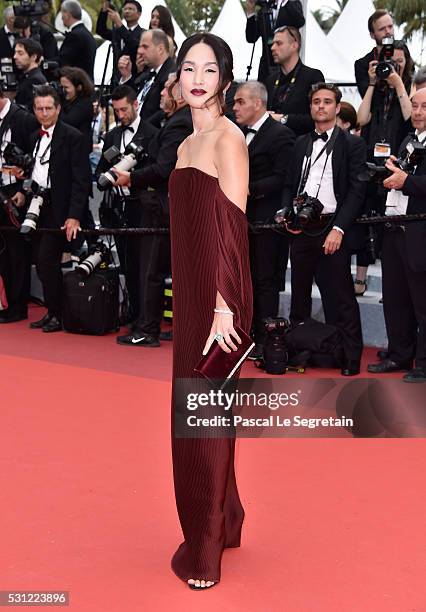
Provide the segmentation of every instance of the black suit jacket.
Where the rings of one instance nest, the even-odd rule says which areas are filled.
[[[295,139],[294,133],[290,129],[268,117],[255,135],[248,146],[249,158],[249,195],[247,203],[247,217],[249,222],[264,221],[273,221],[275,212],[280,208],[282,191],[284,187],[286,171],[291,158]]]
[[[63,102],[60,118],[63,122],[76,128],[83,134],[86,144],[87,154],[89,155],[92,150],[92,132],[93,110],[92,102],[90,97],[77,97],[72,103]]]
[[[150,117],[160,109],[160,95],[168,78],[170,73],[175,71],[176,66],[174,61],[169,57],[164,63],[157,74],[144,100],[140,113],[141,119],[147,119]],[[145,71],[135,79],[132,86],[139,92],[141,91],[146,81],[153,77],[151,71]]]
[[[59,52],[59,62],[61,66],[71,66],[78,67],[86,71],[86,72],[93,81],[93,70],[97,46],[94,37],[84,25],[80,23],[73,28],[70,32],[66,33],[65,38]]]
[[[280,91],[285,92],[288,86],[286,85],[279,87],[278,82],[281,72],[280,68],[276,69],[274,73],[267,78],[266,85],[268,92],[268,110],[272,110],[277,113],[281,113],[285,115],[289,115],[287,123],[288,127],[294,131],[296,135],[306,134],[314,129],[314,123],[311,117],[309,99],[308,95],[313,84],[324,81],[324,77],[321,71],[307,66],[300,61],[289,76],[296,75],[296,80],[284,102],[280,102]]]
[[[255,43],[264,31],[262,39],[262,47],[263,45],[262,55],[259,67],[258,80],[264,82],[269,75],[268,64],[269,57],[269,68],[274,65],[270,48],[272,42],[274,29],[284,26],[292,26],[299,29],[304,26],[305,22],[301,0],[289,0],[279,11],[276,20],[272,24],[268,19],[263,22],[258,13],[248,18],[246,25],[246,40],[250,43]],[[265,46],[265,40],[269,42]]]
[[[55,227],[61,227],[67,218],[82,219],[86,211],[89,193],[91,189],[91,170],[83,136],[78,130],[58,120],[53,133],[50,154],[49,170],[50,178],[52,214],[49,214],[49,224]],[[38,130],[32,133],[30,140],[31,150],[33,150],[39,137]],[[43,206],[41,215],[45,217],[46,211]]]
[[[96,27],[96,33],[103,38],[112,42],[114,51],[115,57],[119,57],[122,55],[129,55],[131,59],[133,67],[135,68],[136,53],[138,48],[141,35],[144,30],[138,25],[132,30],[130,30],[123,25],[120,27],[111,29],[107,27],[107,21],[108,15],[107,11],[101,10],[98,16]],[[123,42],[123,49],[121,44]]]
[[[15,100],[16,103],[25,106],[28,110],[33,110],[33,86],[47,83],[45,76],[39,68],[35,68],[22,75],[23,76],[19,82],[17,93]]]
[[[148,151],[150,142],[154,138],[158,131],[150,122],[141,120],[137,131],[131,141],[143,146],[145,152]],[[120,150],[121,141],[123,132],[120,124],[108,132],[105,136],[103,150],[105,151],[112,146],[116,146]],[[97,177],[111,167],[111,164],[105,160],[104,156],[101,156],[95,173]],[[132,184],[131,191],[131,195],[135,195],[135,189]],[[137,168],[141,165],[140,163],[135,167]]]
[[[414,221],[407,222],[405,234],[406,239],[407,255],[410,266],[415,272],[426,271],[426,221]],[[403,194],[409,197],[407,209],[407,214],[426,214],[426,157],[424,157],[422,163],[418,165],[414,174],[407,177],[402,190]],[[405,139],[401,146],[400,153],[404,150],[407,143],[411,139],[411,135]]]
[[[14,54],[14,48],[11,46],[9,38],[5,31],[3,26],[0,30],[0,57],[2,58],[7,57],[12,58]],[[15,43],[18,37],[18,36],[15,36]]]
[[[362,139],[338,128],[339,132],[334,145],[332,156],[333,182],[334,192],[337,203],[333,224],[341,228],[345,232],[344,242],[347,247],[352,250],[363,247],[359,240],[364,240],[364,234],[359,226],[354,226],[354,221],[361,213],[364,205],[365,195],[365,183],[360,182],[357,178],[358,174],[365,170],[366,154],[366,144]],[[289,166],[282,201],[283,207],[290,206],[297,194],[305,155],[311,136],[307,134],[297,139],[295,145],[291,163]]]
[[[356,82],[361,98],[363,98],[367,90],[369,83],[369,74],[368,76],[369,63],[375,59],[377,55],[376,48],[375,48],[363,57],[355,61],[354,67],[355,71],[355,78]]]
[[[148,150],[149,158],[142,168],[133,172],[131,182],[133,187],[140,189],[154,188],[158,191],[162,192],[167,196],[169,177],[176,164],[177,158],[177,150],[179,146],[193,131],[193,127],[191,113],[189,107],[183,107],[175,112],[166,122],[164,126],[160,129],[150,143]]]

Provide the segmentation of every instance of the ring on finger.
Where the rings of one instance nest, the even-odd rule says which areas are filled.
[[[224,338],[222,334],[218,333],[217,332],[214,336],[214,340],[216,340],[218,342],[223,341]]]

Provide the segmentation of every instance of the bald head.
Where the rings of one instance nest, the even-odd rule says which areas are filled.
[[[412,110],[411,119],[413,127],[420,133],[426,131],[426,87],[417,91],[413,96],[411,101],[412,103]]]

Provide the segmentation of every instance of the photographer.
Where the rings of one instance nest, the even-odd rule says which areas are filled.
[[[368,365],[368,371],[377,374],[405,370],[410,371],[402,377],[405,382],[426,382],[426,253],[425,249],[426,229],[426,221],[420,220],[398,224],[390,223],[385,226],[382,255],[383,304],[388,341],[388,357],[379,363]],[[426,149],[412,174],[408,174],[394,164],[395,156],[386,162],[386,166],[393,174],[384,181],[384,187],[391,190],[388,194],[386,204],[386,215],[398,215],[426,213]],[[413,139],[425,146],[426,140],[426,87],[415,93],[412,99],[412,124],[416,131]],[[406,146],[413,137],[409,136],[401,145],[400,154],[405,154]],[[413,363],[415,358],[415,368],[411,370]]]
[[[290,162],[294,143],[294,134],[290,129],[274,121],[266,111],[267,93],[264,84],[254,81],[248,81],[238,87],[234,99],[234,110],[237,123],[244,128],[249,155],[249,193],[246,212],[249,223],[273,223],[275,213],[280,207],[281,195],[285,180],[285,170]],[[254,301],[253,326],[254,338],[256,345],[250,357],[254,359],[262,357],[265,332],[264,319],[278,316],[279,292],[285,280],[288,256],[288,235],[280,231],[262,230],[249,234],[250,259]]]
[[[94,38],[92,34],[84,25],[82,21],[82,11],[80,3],[76,0],[64,0],[61,6],[61,13],[64,26],[70,30],[65,34],[65,38],[59,51],[58,59],[60,66],[71,66],[80,68],[85,71],[92,80],[92,82],[94,77],[93,72],[97,46]]]
[[[87,144],[88,156],[92,149],[92,132],[93,110],[92,95],[93,97],[94,87],[86,72],[78,68],[68,67],[62,67],[59,72],[60,78],[60,84],[63,88],[64,96],[60,118],[65,123],[74,127],[80,131],[83,135]]]
[[[141,4],[136,0],[129,0],[125,1],[122,9],[122,15],[126,22],[126,27],[123,23],[119,13],[113,6],[109,0],[104,0],[96,25],[96,33],[106,40],[110,40],[113,46],[114,66],[114,74],[117,70],[117,62],[119,57],[123,55],[129,56],[133,66],[135,66],[136,54],[142,32],[144,31],[138,24],[142,11]],[[113,29],[107,28],[107,22],[108,16],[111,20],[113,25]]]
[[[356,61],[354,66],[355,70],[355,77],[357,85],[361,98],[363,98],[367,90],[370,81],[369,74],[370,63],[373,61],[378,61],[382,50],[382,41],[386,38],[394,38],[394,25],[392,17],[387,10],[379,9],[372,14],[368,20],[368,28],[371,38],[375,41],[376,45],[372,51]]]
[[[41,44],[43,51],[43,60],[54,60],[58,54],[58,47],[54,36],[48,24],[43,22],[43,20],[47,15],[42,15],[35,21],[30,17],[20,17],[15,19],[15,26],[20,34],[19,38],[32,38]]]
[[[151,124],[141,120],[138,111],[138,104],[135,91],[126,85],[120,85],[112,93],[112,104],[119,124],[105,135],[103,151],[107,151],[112,146],[116,146],[123,155],[127,145],[132,142],[144,147],[145,152],[157,131]],[[138,192],[133,188],[129,189],[120,187],[115,187],[105,193],[100,212],[102,225],[108,227],[141,227],[142,212]],[[139,254],[142,236],[116,236],[116,243],[121,269],[125,276],[130,305],[130,319],[134,320],[139,314],[140,310],[139,299]],[[96,177],[111,168],[109,162],[102,156],[96,170]],[[143,161],[139,161],[136,168],[141,167]]]
[[[298,135],[306,133],[313,129],[313,122],[310,114],[309,93],[313,84],[324,81],[324,77],[321,71],[309,67],[303,64],[299,56],[301,47],[301,33],[295,28],[286,26],[275,30],[272,46],[272,56],[275,63],[278,67],[277,71],[269,76],[266,82],[268,93],[268,108],[273,118],[291,129]]]
[[[342,365],[341,375],[351,376],[359,373],[362,348],[362,335],[359,309],[354,293],[350,266],[351,236],[354,221],[362,208],[364,200],[364,186],[356,179],[365,162],[365,144],[361,139],[342,130],[336,124],[336,118],[340,110],[341,92],[336,86],[319,82],[310,93],[311,111],[316,131],[298,138],[288,170],[286,186],[283,193],[283,208],[293,212],[296,197],[296,213],[300,216],[303,203],[309,202],[310,211],[304,211],[312,221],[303,226],[303,231],[287,220],[287,228],[293,235],[290,248],[292,293],[290,319],[292,323],[299,323],[311,316],[311,295],[313,279],[318,273],[318,282],[323,304],[326,322],[338,327],[342,335],[345,361]]]
[[[265,82],[270,74],[273,63],[271,51],[271,47],[274,31],[278,28],[285,26],[290,26],[297,29],[302,28],[306,22],[303,13],[302,3],[298,0],[279,0],[275,3],[267,0],[247,0],[246,5],[247,18],[246,29],[246,41],[254,44],[261,35],[262,39],[262,56],[260,62],[257,81]],[[256,13],[256,6],[260,7]]]
[[[1,184],[0,189],[1,195],[10,201],[0,203],[0,226],[12,226],[19,227],[25,216],[25,197],[20,191],[23,182],[16,179],[14,175],[6,172],[5,167],[4,150],[11,141],[25,153],[30,152],[28,135],[39,125],[32,114],[7,99],[0,89],[0,164],[4,171],[0,175]],[[0,323],[10,323],[22,320],[27,318],[27,307],[30,285],[30,260],[29,245],[18,231],[5,231],[0,234],[0,275],[4,279],[8,304],[8,309],[0,313]]]
[[[43,51],[40,43],[31,38],[26,39],[19,39],[15,45],[14,56],[15,63],[17,68],[23,72],[22,77],[19,82],[17,92],[15,99],[16,103],[24,106],[29,109],[32,109],[33,101],[33,89],[34,85],[46,84],[46,79],[39,67],[40,61]]]
[[[15,17],[14,13],[13,6],[9,6],[4,9],[3,13],[4,21],[4,26],[0,30],[0,57],[3,58],[7,57],[12,58],[14,53],[14,47],[17,36],[15,33],[14,23],[15,21]]]
[[[41,329],[45,332],[55,332],[62,329],[61,316],[62,306],[61,302],[62,286],[61,257],[67,243],[76,238],[81,219],[84,215],[91,184],[89,163],[84,138],[79,131],[59,120],[61,108],[58,93],[53,87],[47,85],[37,88],[34,98],[34,112],[41,128],[30,135],[30,143],[34,164],[31,176],[33,191],[41,188],[45,190],[38,223],[39,227],[65,229],[65,234],[42,232],[36,236],[37,247],[36,268],[43,287],[44,299],[48,312],[41,320],[30,324],[31,328]]]
[[[170,175],[176,164],[178,147],[193,130],[192,120],[190,111],[184,100],[177,96],[177,88],[175,84],[175,75],[171,74],[162,89],[160,105],[166,116],[166,122],[151,141],[148,150],[148,159],[142,168],[131,172],[118,172],[117,185],[127,186],[138,190],[142,215],[141,222],[144,227],[163,227],[169,225],[168,183]],[[140,312],[131,334],[117,337],[117,343],[130,346],[159,347],[160,327],[163,316],[163,298],[164,280],[170,272],[170,237],[166,234],[154,234],[142,236],[140,256]]]

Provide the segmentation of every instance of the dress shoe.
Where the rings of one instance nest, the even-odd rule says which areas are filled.
[[[255,361],[263,359],[263,344],[257,343],[255,345],[249,354],[247,358],[249,360]]]
[[[42,329],[44,325],[45,325],[50,322],[54,315],[51,313],[47,312],[42,319],[39,320],[31,323],[29,327],[32,329]]]
[[[369,364],[367,367],[367,371],[370,373],[378,374],[408,370],[410,369],[410,364],[399,364],[388,358],[387,358],[382,361],[378,363],[374,364]]]
[[[166,341],[172,341],[173,339],[173,334],[172,330],[169,331],[161,332],[159,336],[159,340]]]
[[[347,360],[344,364],[341,370],[341,375],[344,376],[354,376],[359,374],[360,372],[360,362],[356,360]]]
[[[62,324],[60,320],[57,316],[53,315],[49,321],[45,324],[43,325],[42,330],[43,332],[48,333],[60,331],[63,329]]]
[[[160,345],[159,339],[154,336],[137,331],[135,331],[129,335],[117,336],[116,340],[118,344],[132,346],[142,346],[154,348],[155,347],[159,347]]]
[[[426,368],[416,367],[403,376],[403,381],[409,383],[426,383]]]
[[[9,314],[5,314],[1,316],[0,317],[0,324],[5,323],[3,324],[17,322],[28,318],[28,315],[25,313],[11,313]]]

